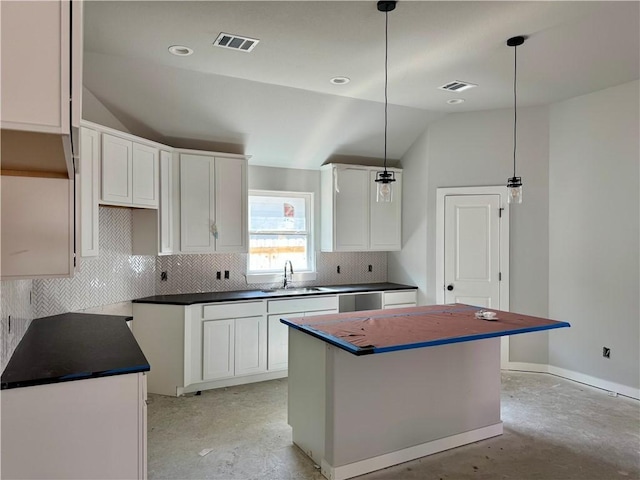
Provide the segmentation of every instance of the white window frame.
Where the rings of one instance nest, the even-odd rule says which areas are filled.
[[[312,281],[316,279],[316,268],[314,238],[315,238],[314,225],[314,192],[301,192],[273,190],[262,190],[252,189],[248,193],[249,196],[295,197],[300,198],[304,198],[306,209],[306,218],[308,242],[308,269],[303,271],[294,271],[292,280],[294,284],[300,282]],[[249,271],[250,259],[250,253],[247,253],[246,279],[248,284],[273,283],[282,282],[284,274],[284,264],[283,267],[283,272],[268,272],[260,273]],[[253,231],[248,230],[249,239]]]

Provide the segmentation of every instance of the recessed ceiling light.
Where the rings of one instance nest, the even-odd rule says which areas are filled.
[[[173,45],[168,48],[168,51],[172,54],[178,56],[188,56],[194,53],[193,49],[190,48],[185,46],[179,45]]]
[[[451,99],[446,102],[451,105],[455,105],[460,104],[465,102],[465,100],[460,98],[456,98],[458,99]]]
[[[339,77],[335,77],[330,79],[330,83],[331,83],[335,85],[342,85],[346,84],[350,82],[350,80],[348,77],[344,77],[340,76]]]

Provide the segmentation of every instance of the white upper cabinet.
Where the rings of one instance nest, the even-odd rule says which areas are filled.
[[[28,278],[71,277],[74,272],[74,231],[73,202],[74,198],[73,181],[68,179],[12,176],[1,175],[1,230],[1,280]]]
[[[402,174],[400,169],[387,169],[395,173],[396,181],[393,185],[393,201],[389,203],[380,203],[376,201],[376,193],[375,174],[381,168],[364,166],[328,164],[322,167],[321,172],[321,251],[392,251],[401,249],[401,220]]]
[[[180,153],[180,251],[185,253],[194,252],[238,252],[243,253],[247,251],[247,185],[246,181],[247,163],[245,158],[216,157],[202,154]]]
[[[248,197],[247,184],[247,161],[233,158],[216,157],[214,170],[215,190],[215,212],[217,235],[215,248],[217,252],[247,252],[248,215],[247,210]]]
[[[82,1],[1,1],[0,5],[1,29],[1,86],[0,115],[3,139],[8,141],[7,150],[3,145],[3,170],[28,171],[65,173],[71,180],[74,175],[71,146],[71,127],[79,127],[81,107],[82,63]],[[57,137],[38,135],[42,133],[59,135]]]
[[[174,220],[175,204],[177,196],[177,185],[175,171],[176,162],[171,151],[161,150],[159,164],[159,205],[157,210],[145,209],[134,209],[132,213],[132,254],[137,255],[166,255],[175,253],[176,248],[175,243]]]
[[[23,1],[1,1],[2,26],[1,30],[2,50],[1,54],[2,70],[2,128],[50,133],[70,134],[70,105],[71,91],[70,86],[71,64],[71,2],[65,1],[27,2]]]
[[[149,208],[158,208],[159,188],[159,153],[158,149],[141,144],[119,137],[104,133],[102,137],[101,182],[101,203],[108,204]]]
[[[98,256],[99,252],[99,184],[100,134],[95,130],[84,127],[80,129],[79,189],[80,227],[80,256],[85,257]]]

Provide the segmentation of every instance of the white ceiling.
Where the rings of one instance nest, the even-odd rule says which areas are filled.
[[[197,1],[85,1],[84,85],[133,132],[178,146],[210,147],[252,154],[250,164],[315,169],[328,160],[347,160],[353,156],[377,158],[383,157],[384,105],[384,14],[378,12],[375,1]],[[399,160],[430,122],[448,113],[513,107],[513,49],[504,44],[513,35],[527,35],[527,41],[518,50],[518,106],[545,105],[640,78],[640,2],[518,1],[405,1],[389,14],[389,158]],[[261,39],[253,52],[247,53],[218,48],[211,45],[221,31]],[[476,83],[479,87],[457,94],[436,89],[453,79]],[[196,52],[188,57],[174,57],[166,49],[175,44],[190,46]],[[328,82],[333,76],[349,76],[351,83],[339,87]],[[447,99],[464,97],[465,103],[448,106]]]

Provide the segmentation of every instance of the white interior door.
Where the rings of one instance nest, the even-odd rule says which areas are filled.
[[[461,303],[499,309],[500,301],[500,195],[451,195],[445,197],[445,241],[444,264],[445,303]]]
[[[509,215],[506,186],[491,186],[489,187],[469,187],[439,188],[437,192],[436,278],[436,298],[438,303],[463,303],[509,311]],[[502,337],[501,366],[506,369],[509,361],[509,337]]]

